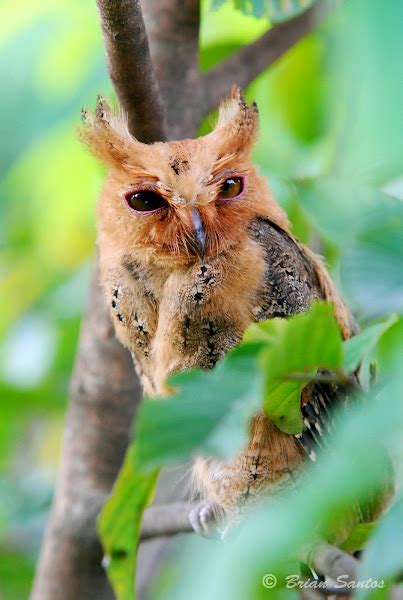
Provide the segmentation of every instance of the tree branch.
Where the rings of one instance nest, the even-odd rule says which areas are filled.
[[[339,4],[339,0],[317,0],[310,8],[290,20],[274,26],[254,42],[241,48],[208,72],[202,78],[202,87],[204,91],[203,115],[207,115],[216,108],[221,99],[227,96],[232,84],[236,84],[244,90],[257,76],[265,70],[302,38],[312,31],[318,23],[328,15]]]
[[[314,546],[314,548],[309,550],[303,558],[317,573],[328,576],[335,580],[340,576],[347,576],[347,581],[356,580],[359,563],[355,558],[336,547],[325,543]]]
[[[143,142],[148,143],[164,140],[166,136],[165,115],[165,110],[160,96],[159,89],[152,65],[147,36],[144,24],[139,0],[97,0],[106,51],[109,74],[117,94],[121,107],[127,112],[130,131]]]
[[[83,323],[76,363],[72,381],[68,412],[66,418],[64,444],[58,481],[51,513],[42,547],[32,595],[32,600],[82,600],[94,597],[94,589],[98,600],[112,600],[113,594],[101,565],[102,551],[96,532],[96,519],[105,499],[109,494],[123,459],[129,439],[130,424],[141,393],[128,352],[116,340],[102,293],[97,283],[98,275],[95,269],[91,286],[86,317]]]
[[[143,540],[161,536],[171,536],[180,533],[194,533],[188,518],[189,512],[198,504],[182,502],[163,505],[156,505],[146,509],[143,518],[140,537]],[[318,573],[336,580],[340,576],[347,576],[346,582],[356,580],[359,563],[355,558],[336,547],[325,543],[306,548],[299,558],[314,569]],[[333,590],[330,584],[329,589]]]
[[[340,370],[341,371],[337,371],[325,373],[314,373],[294,372],[289,374],[284,378],[288,381],[305,381],[323,383],[331,383],[343,385],[350,385],[356,388],[357,384],[357,378],[353,375],[351,375]]]
[[[144,512],[140,536],[141,541],[167,537],[183,533],[194,533],[187,516],[198,503],[180,502],[150,506]],[[338,577],[343,576],[346,583],[357,580],[357,575],[359,563],[355,558],[336,547],[325,543],[306,547],[298,558],[313,568],[317,573],[337,581]],[[303,590],[302,597],[308,600],[317,600],[329,595],[338,595],[347,596],[351,595],[351,589],[347,589],[327,583],[324,587],[316,589],[309,589]],[[88,530],[88,524],[78,519],[75,526],[76,533],[84,545],[88,546],[88,534],[93,535],[92,525]],[[94,509],[93,514],[97,514],[99,508],[104,504],[105,494],[98,494],[89,500]],[[397,586],[393,586],[391,593],[392,600],[403,600],[402,590]],[[101,595],[96,598],[109,598],[109,596]],[[22,542],[26,544],[30,541],[24,538]],[[97,555],[97,561],[101,558]],[[52,593],[56,594],[55,588]],[[19,544],[22,540],[17,540]]]
[[[155,505],[147,508],[144,513],[141,528],[140,538],[142,541],[151,538],[163,536],[171,536],[180,533],[193,532],[188,517],[189,513],[196,504],[185,502],[178,502],[164,505]]]
[[[150,42],[151,53],[156,74],[167,110],[168,135],[169,139],[181,139],[193,136],[202,116],[201,78],[198,64],[200,13],[200,0],[147,0],[143,3],[144,17]]]

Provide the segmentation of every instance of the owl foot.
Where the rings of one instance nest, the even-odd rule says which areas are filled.
[[[217,526],[216,516],[217,512],[217,507],[213,502],[207,501],[202,501],[195,506],[189,514],[188,517],[190,523],[196,533],[206,537],[216,537],[215,534]]]

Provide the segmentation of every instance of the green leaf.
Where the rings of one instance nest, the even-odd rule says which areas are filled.
[[[244,333],[243,340],[244,342],[252,344],[274,344],[280,333],[286,325],[285,319],[277,318],[264,321],[258,323],[254,323],[247,328]]]
[[[134,600],[135,596],[134,586],[137,549],[142,515],[145,507],[149,504],[152,498],[159,470],[143,470],[139,467],[134,446],[130,446],[128,450],[121,470],[110,497],[103,509],[99,521],[99,533],[106,556],[107,572],[118,600]]]
[[[196,370],[178,374],[171,378],[170,385],[178,390],[175,396],[159,399],[146,399],[140,407],[135,434],[137,454],[140,464],[149,466],[184,460],[197,450],[227,457],[233,455],[245,439],[247,419],[262,405],[262,378],[266,380],[264,390],[264,407],[267,413],[280,428],[289,433],[297,433],[303,428],[300,413],[300,392],[318,368],[333,370],[340,368],[342,360],[341,336],[333,312],[333,307],[324,303],[315,303],[310,312],[290,319],[274,319],[253,325],[246,331],[244,344],[232,352],[210,373]],[[298,381],[288,381],[294,374]],[[226,443],[222,442],[225,428]]]
[[[303,389],[309,381],[292,381],[268,380],[265,387],[265,398],[263,407],[265,411],[279,428],[287,433],[292,434],[298,433],[302,431],[304,427],[300,408],[301,397],[301,393]]]
[[[396,323],[398,319],[398,315],[391,315],[386,321],[368,327],[355,336],[347,340],[343,343],[344,353],[343,367],[349,373],[355,370],[361,362],[365,356],[371,353],[382,336],[390,327]]]
[[[289,20],[306,9],[312,4],[313,0],[234,0],[235,7],[247,15],[252,15],[258,18],[267,17],[274,23]],[[212,4],[212,8],[218,8],[224,4],[225,0],[213,0]]]
[[[252,325],[245,333],[245,340],[263,343],[267,346],[262,355],[262,366],[265,378],[265,388],[264,409],[268,415],[280,429],[291,434],[299,433],[304,428],[300,408],[300,396],[302,390],[319,368],[331,370],[339,370],[342,364],[342,348],[340,331],[334,316],[334,308],[329,304],[317,302],[313,304],[311,310],[305,314],[297,315],[287,320],[278,318]]]
[[[364,554],[358,576],[359,580],[365,580],[370,578],[378,580],[390,580],[400,573],[403,565],[403,497],[401,493],[392,506],[378,524]],[[362,599],[369,596],[371,590],[357,590],[357,599]]]
[[[261,377],[258,371],[257,356],[262,346],[249,344],[234,350],[213,371],[207,372],[194,370],[178,374],[172,377],[169,382],[177,391],[175,396],[158,399],[154,398],[145,400],[139,410],[135,435],[139,461],[141,465],[158,465],[187,459],[195,450],[229,456],[239,448],[246,436],[245,421],[260,405],[262,396],[261,385]],[[220,431],[223,426],[227,430],[226,437],[231,429],[231,436],[223,443]],[[231,420],[234,427],[228,429],[228,424]]]
[[[351,553],[360,550],[364,548],[373,531],[375,525],[374,521],[369,523],[360,523],[355,526],[353,530],[348,537],[343,543],[340,547],[345,551]]]
[[[342,362],[342,350],[340,330],[334,316],[334,310],[332,305],[321,302],[315,302],[309,312],[295,316],[287,320],[281,319],[275,319],[265,322],[263,326],[267,335],[272,334],[275,339],[269,354],[265,354],[265,370],[268,378],[278,378],[298,374],[311,374],[316,372],[318,368],[333,370],[340,369]]]
[[[261,582],[265,574],[277,574],[282,561],[304,554],[315,539],[319,528],[326,531],[345,514],[358,499],[367,498],[368,489],[372,489],[384,480],[384,443],[394,447],[401,437],[403,414],[401,398],[403,391],[403,378],[400,367],[396,377],[391,377],[377,395],[372,391],[366,402],[354,402],[342,418],[336,420],[331,452],[324,451],[309,471],[308,476],[300,479],[294,493],[285,491],[277,502],[270,496],[265,506],[250,514],[247,521],[228,544],[207,544],[189,535],[175,565],[174,585],[164,595],[164,600],[220,600],[224,597],[233,600],[243,600],[247,598],[261,599],[273,596],[282,600],[284,596],[280,581],[274,590],[278,595],[264,589]],[[395,529],[395,544],[400,544],[400,555],[402,535],[401,524]],[[389,546],[378,548],[378,556],[382,556],[393,548]],[[247,564],[247,569],[239,568]],[[299,572],[291,570],[287,574]]]

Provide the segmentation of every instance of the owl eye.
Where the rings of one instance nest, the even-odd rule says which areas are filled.
[[[221,184],[221,188],[219,192],[218,198],[222,200],[234,199],[240,196],[244,190],[244,182],[243,177],[229,177]]]
[[[169,206],[162,196],[150,190],[138,190],[133,192],[128,192],[125,196],[125,200],[129,208],[137,212],[148,213],[153,213]]]

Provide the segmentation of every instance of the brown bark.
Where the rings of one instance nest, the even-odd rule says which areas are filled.
[[[96,0],[100,15],[100,19],[104,40],[109,74],[113,83],[121,106],[128,116],[129,130],[137,136],[144,142],[148,143],[165,140],[165,109],[160,96],[158,85],[152,66],[147,36],[145,29],[139,0]]]
[[[198,64],[199,50],[199,33],[200,5],[199,0],[146,0],[143,4],[145,21],[150,43],[151,53],[155,70],[167,110],[168,139],[180,139],[193,136],[202,116],[202,101],[201,78]]]
[[[343,574],[349,581],[357,579],[358,561],[350,555],[335,547],[325,543],[316,546],[313,550],[307,552],[303,559],[319,573],[330,577],[335,580]]]
[[[99,285],[95,266],[71,387],[60,472],[50,517],[42,548],[31,600],[111,600],[113,595],[101,564],[102,551],[96,533],[96,518],[105,499],[109,494],[121,464],[130,435],[132,418],[141,394],[128,353],[116,341]],[[97,0],[105,43],[109,71],[121,106],[128,113],[130,130],[143,142],[192,136],[202,116],[212,109],[220,98],[227,95],[231,83],[236,82],[245,85],[267,66],[268,61],[277,57],[312,27],[311,16],[301,18],[295,32],[285,45],[279,30],[267,40],[242,51],[229,63],[233,69],[224,79],[225,63],[203,77],[198,69],[199,0],[143,0],[151,47],[153,70],[139,0]],[[244,75],[253,63],[249,76]],[[265,57],[260,56],[264,48]]]
[[[187,502],[173,502],[166,505],[158,505],[152,506],[146,509],[143,518],[140,536],[140,540],[147,540],[155,537],[166,536],[171,536],[180,533],[188,533],[193,531],[189,521],[188,516],[195,504]]]
[[[129,438],[130,424],[141,393],[131,363],[131,357],[116,340],[101,291],[97,283],[98,278],[95,270],[91,285],[86,317],[83,323],[78,354],[72,380],[70,401],[66,421],[63,451],[58,483],[50,518],[42,549],[32,596],[33,600],[75,600],[93,598],[110,600],[114,597],[101,566],[102,552],[96,533],[96,518],[113,484],[123,459]]]
[[[145,510],[141,531],[141,539],[145,540],[161,536],[171,536],[180,533],[189,533],[193,531],[188,519],[189,512],[197,503],[178,502],[165,505],[151,507]],[[345,576],[347,581],[353,581],[357,579],[359,563],[354,557],[340,549],[327,543],[323,542],[307,548],[301,553],[300,560],[309,565],[318,573],[329,577],[336,581],[339,576]]]

